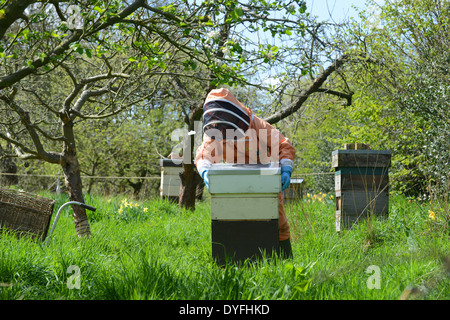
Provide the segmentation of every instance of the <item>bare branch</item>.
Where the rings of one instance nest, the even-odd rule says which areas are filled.
[[[13,139],[2,134],[0,137],[3,138],[28,153],[32,155],[37,156],[37,158],[45,160],[52,163],[59,163],[59,154],[54,153],[45,151],[35,127],[31,122],[28,112],[20,107],[17,103],[4,96],[0,96],[0,99],[6,102],[19,116],[22,123],[25,127],[32,140],[36,150],[32,150],[27,147],[19,142]]]
[[[322,88],[318,88],[317,92],[321,92],[337,96],[341,98],[343,98],[347,100],[347,106],[350,106],[352,102],[352,98],[353,92],[349,93],[345,93],[336,91],[334,90]]]
[[[28,147],[16,140],[12,138],[12,134],[10,133],[6,127],[4,129],[6,133],[6,135],[1,132],[0,133],[0,137],[11,144],[15,150],[17,156],[21,158],[28,157],[32,156],[38,158],[38,153],[33,150],[29,149]]]
[[[105,114],[87,115],[83,114],[80,112],[76,110],[72,109],[71,112],[72,113],[78,117],[84,119],[101,119],[113,116],[114,115],[121,113],[122,111],[126,109],[126,107],[121,107],[111,112]]]
[[[265,120],[271,124],[275,123],[289,116],[297,111],[309,97],[312,93],[319,92],[321,86],[333,72],[340,68],[348,59],[347,55],[343,55],[335,61],[318,76],[314,80],[307,88],[302,91],[297,99],[290,105],[286,108],[267,118]]]
[[[84,90],[81,95],[79,99],[75,102],[74,107],[69,110],[69,112],[75,114],[79,113],[82,108],[84,104],[90,97],[97,96],[110,92],[110,90],[106,88],[101,88],[103,89],[95,90]]]
[[[88,85],[94,82],[107,79],[122,78],[129,78],[130,75],[123,73],[114,73],[108,72],[108,74],[97,75],[82,80],[74,86],[74,88],[67,98],[65,99],[64,104],[64,109],[68,112],[71,108],[71,103],[80,92],[82,89],[83,91],[81,96],[75,104],[74,108],[79,111],[87,99],[92,96],[103,94],[109,91],[108,89],[104,89],[93,91],[84,90],[88,87]]]

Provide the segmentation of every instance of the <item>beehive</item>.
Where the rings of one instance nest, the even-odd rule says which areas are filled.
[[[387,216],[389,204],[389,178],[388,171],[391,161],[391,152],[382,150],[357,149],[333,150],[332,157],[332,165],[335,170],[336,213],[336,230],[339,231],[343,228],[351,228],[354,223],[371,215]]]
[[[290,181],[289,187],[283,191],[284,201],[287,202],[291,201],[295,201],[302,198],[303,194],[303,185],[304,179],[298,178],[291,178]]]
[[[240,262],[250,259],[261,258],[263,254],[269,257],[278,249],[278,195],[281,191],[281,172],[278,163],[274,164],[250,164],[246,165],[236,164],[213,164],[209,171],[209,188],[211,196],[212,246],[212,256],[220,264],[224,264],[227,259]]]
[[[160,159],[161,174],[160,195],[160,199],[167,199],[171,200],[178,201],[181,183],[180,177],[179,175],[182,170],[182,159]]]

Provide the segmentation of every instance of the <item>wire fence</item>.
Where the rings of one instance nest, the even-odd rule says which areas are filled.
[[[81,178],[84,179],[88,178],[91,179],[160,179],[160,175],[148,176],[95,176],[81,175]],[[8,176],[29,177],[34,177],[55,178],[61,178],[65,177],[62,174],[60,175],[34,174],[26,174],[6,173],[0,173],[0,176]]]
[[[81,179],[146,179],[161,179],[160,175],[148,176],[95,176],[81,175]],[[34,174],[27,174],[5,173],[1,173],[0,171],[0,176],[7,176],[30,177],[35,177],[58,178],[63,178],[63,175],[56,175]],[[334,175],[334,172],[319,172],[317,173],[305,173],[299,174],[291,178],[300,178],[304,176],[325,175]]]

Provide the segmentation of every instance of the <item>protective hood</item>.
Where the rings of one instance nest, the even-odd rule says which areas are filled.
[[[203,117],[203,132],[216,141],[221,141],[224,139],[231,139],[238,140],[244,136],[250,125],[250,117],[241,103],[226,89],[215,89],[209,94],[205,102]]]

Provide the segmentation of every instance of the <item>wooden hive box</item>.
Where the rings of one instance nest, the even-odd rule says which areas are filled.
[[[336,230],[339,231],[343,228],[351,228],[354,223],[371,215],[387,216],[389,204],[389,178],[388,171],[391,161],[391,152],[382,150],[357,149],[333,150],[332,157],[332,165],[335,170],[336,213]]]
[[[294,201],[302,198],[303,194],[303,185],[304,179],[300,178],[291,178],[289,187],[283,191],[284,200],[285,202]]]
[[[278,195],[281,191],[281,172],[278,163],[265,165],[257,164],[242,165],[238,164],[213,164],[209,171],[209,188],[211,195],[212,252],[213,258],[221,265],[229,261],[243,262],[247,259],[257,259],[265,255],[269,258],[274,252],[278,252]]]
[[[179,175],[182,170],[182,159],[160,159],[161,174],[160,195],[160,199],[167,199],[175,201],[178,201],[181,183],[181,180]]]

